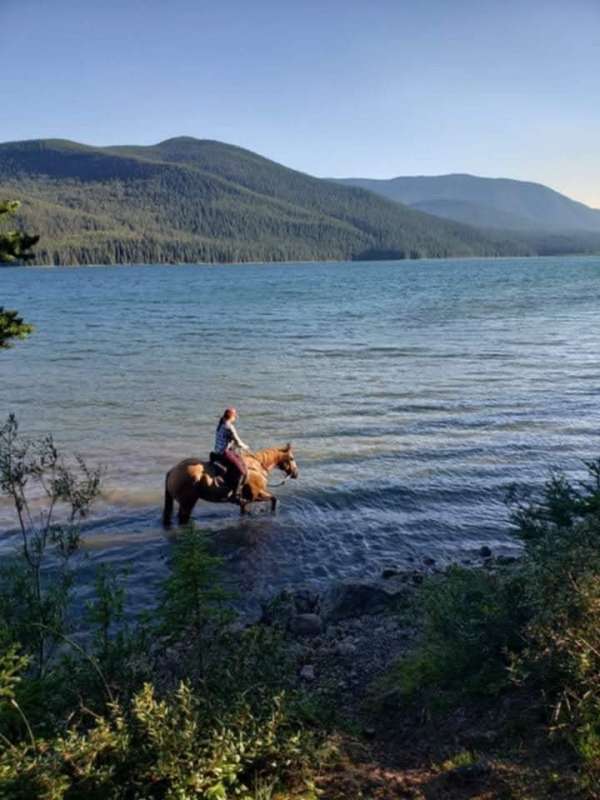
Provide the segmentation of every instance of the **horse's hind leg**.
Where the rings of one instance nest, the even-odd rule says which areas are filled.
[[[190,503],[184,501],[179,504],[178,517],[178,521],[179,525],[185,525],[189,522],[195,503],[195,502]]]

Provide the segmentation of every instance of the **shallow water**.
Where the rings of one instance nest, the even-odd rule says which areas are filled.
[[[255,448],[293,441],[301,477],[277,491],[282,503],[276,517],[261,512],[242,522],[234,507],[197,504],[195,519],[208,529],[248,604],[285,585],[310,582],[322,585],[339,577],[377,574],[386,564],[409,565],[428,555],[446,562],[484,544],[509,552],[513,548],[503,496],[511,482],[539,486],[551,465],[580,473],[582,460],[600,456],[600,258],[548,258],[379,263],[2,269],[1,304],[16,308],[37,328],[35,335],[0,356],[0,413],[16,412],[24,430],[32,434],[53,432],[59,445],[107,467],[105,496],[85,529],[86,577],[100,559],[128,569],[132,604],[139,608],[152,601],[171,546],[159,524],[165,471],[184,456],[204,456],[211,447],[215,423],[226,404],[239,407],[239,433]],[[12,510],[4,501],[0,505],[0,547],[5,554],[16,542]]]

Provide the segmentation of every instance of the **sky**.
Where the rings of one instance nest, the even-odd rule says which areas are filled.
[[[214,139],[245,147],[286,165],[322,177],[388,177],[459,172],[540,182],[600,209],[600,0],[211,0],[0,0],[0,141],[56,137],[92,144],[151,144],[178,135]]]

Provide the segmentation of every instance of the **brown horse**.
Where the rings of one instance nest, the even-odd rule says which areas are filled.
[[[232,499],[230,489],[215,480],[219,473],[214,464],[194,459],[185,459],[172,468],[166,475],[165,484],[165,496],[163,514],[163,523],[166,527],[170,526],[174,499],[179,503],[178,520],[181,525],[188,522],[196,502],[201,499],[211,502],[232,502],[239,505],[242,515],[249,503],[271,501],[271,511],[276,510],[277,498],[268,491],[267,485],[268,475],[272,469],[277,468],[284,472],[288,477],[298,478],[298,470],[290,443],[283,448],[268,448],[252,453],[243,453],[242,456],[248,468],[248,475],[242,491],[240,500]]]

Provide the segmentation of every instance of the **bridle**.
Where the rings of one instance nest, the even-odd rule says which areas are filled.
[[[294,471],[297,475],[297,468],[293,457],[288,460],[288,470],[286,470],[284,478],[279,482],[275,484],[267,484],[268,488],[276,488],[285,484],[289,480],[294,477]]]
[[[294,477],[294,467],[297,474],[297,465],[295,465],[295,460],[292,456],[288,462],[289,471],[286,471],[284,478],[280,482],[273,484],[267,483],[267,488],[276,488],[281,486]],[[258,462],[261,470],[264,472],[265,476],[268,480],[269,471],[259,462]],[[249,452],[249,455],[253,455],[253,453]]]

